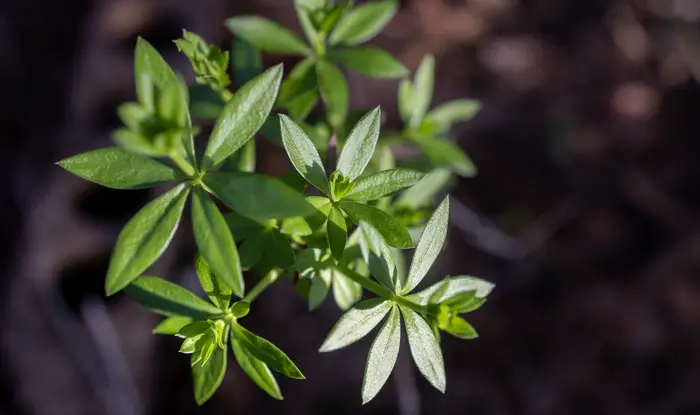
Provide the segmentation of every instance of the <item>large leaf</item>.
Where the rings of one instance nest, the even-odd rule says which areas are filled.
[[[413,170],[402,168],[395,168],[397,169],[386,170],[378,172],[369,176],[363,177],[356,181],[353,188],[344,198],[349,200],[364,201],[376,200],[386,196],[389,196],[412,186],[422,179],[425,174]]]
[[[411,310],[404,307],[400,307],[403,316],[405,321],[407,335],[411,352],[413,359],[422,375],[437,389],[444,393],[446,385],[446,381],[443,357],[439,344],[432,331],[429,325],[421,315]]]
[[[244,283],[237,250],[233,237],[222,214],[210,197],[201,187],[197,187],[194,192],[192,200],[192,223],[196,245],[216,276],[222,280],[239,297],[243,297],[244,289]]]
[[[140,304],[157,313],[168,316],[175,316],[190,317],[194,319],[201,319],[221,312],[217,307],[206,301],[200,298],[193,293],[178,285],[158,277],[142,276],[133,281],[125,290],[128,295]]]
[[[370,349],[365,368],[365,374],[362,386],[362,395],[363,405],[374,398],[384,385],[388,379],[396,362],[398,356],[401,337],[401,326],[400,313],[396,306],[394,306],[387,320],[375,339]]]
[[[283,144],[288,155],[294,167],[307,181],[325,194],[329,194],[328,179],[319,154],[313,143],[306,133],[293,121],[288,117],[280,114],[280,124]]]
[[[379,232],[390,246],[405,249],[414,247],[410,234],[398,221],[388,214],[376,208],[371,206],[349,201],[341,201],[339,204],[341,208],[350,218],[354,222],[358,224],[362,221],[367,222]]]
[[[452,175],[450,171],[445,169],[436,169],[425,175],[417,184],[403,192],[396,200],[394,206],[398,208],[405,208],[415,210],[431,203],[434,197],[448,182]]]
[[[216,173],[208,174],[204,179],[205,184],[212,190],[217,197],[241,215],[257,220],[280,219],[291,217],[311,215],[316,210],[308,203],[303,195],[277,179],[262,175],[242,172],[240,173]]]
[[[337,207],[332,206],[328,219],[327,226],[327,235],[330,248],[334,258],[339,259],[341,256],[347,242],[347,225],[344,217],[341,211]]]
[[[245,373],[253,380],[255,384],[275,399],[282,400],[283,398],[279,387],[275,378],[267,365],[253,356],[253,354],[238,340],[232,334],[231,339],[231,344],[236,360]]]
[[[332,44],[340,43],[350,45],[355,45],[366,42],[378,34],[393,17],[396,13],[398,6],[397,2],[393,0],[385,0],[362,4],[347,12],[344,17],[340,20],[329,38],[329,42]]]
[[[321,60],[316,63],[316,68],[319,90],[325,105],[328,120],[333,127],[337,128],[343,125],[348,114],[349,96],[348,85],[342,73],[335,64],[324,60]]]
[[[293,362],[289,358],[288,356],[273,344],[267,340],[254,334],[235,322],[232,326],[233,336],[245,346],[250,351],[252,355],[266,364],[273,370],[295,379],[304,379],[304,376]]]
[[[227,362],[227,355],[226,350],[219,347],[214,346],[215,348],[207,363],[203,365],[199,364],[192,367],[194,393],[197,404],[201,406],[209,399],[219,387],[226,372]]]
[[[387,245],[383,237],[379,234],[377,230],[365,222],[361,222],[359,226],[360,234],[360,244],[362,256],[370,271],[370,274],[381,283],[392,290],[397,286],[397,271],[391,249]]]
[[[438,134],[448,131],[452,125],[457,122],[470,120],[480,111],[482,106],[480,102],[476,100],[462,99],[447,102],[438,106],[429,112],[424,120],[431,124],[435,133]]]
[[[227,103],[213,130],[204,154],[202,168],[208,170],[216,167],[235,151],[244,145],[260,128],[268,116],[276,99],[282,77],[282,63],[267,70],[240,88]]]
[[[332,49],[329,53],[331,59],[366,76],[376,78],[400,78],[408,73],[407,69],[389,53],[383,50],[373,46],[355,46]]]
[[[473,162],[464,152],[461,147],[445,139],[435,138],[423,139],[416,142],[433,164],[437,167],[449,168],[458,174],[464,177],[473,177],[476,173],[476,168]]]
[[[182,174],[175,169],[143,155],[137,154],[118,147],[109,147],[80,154],[61,160],[57,164],[64,169],[86,180],[114,189],[135,189],[152,187],[163,183],[185,178]]]
[[[199,251],[196,256],[195,267],[200,283],[204,291],[213,303],[221,309],[224,310],[228,308],[232,292],[231,288],[225,284],[213,273],[209,264]]]
[[[449,219],[449,197],[446,197],[437,208],[425,226],[423,233],[414,253],[413,258],[406,281],[400,292],[403,294],[411,292],[425,276],[439,254],[444,243],[446,237]]]
[[[167,84],[177,79],[177,77],[158,51],[148,42],[144,38],[138,37],[136,45],[134,59],[134,76],[137,96],[141,104],[153,111],[155,110],[155,105],[152,88],[154,84],[162,89]]]
[[[381,112],[380,107],[376,107],[360,119],[354,127],[345,142],[338,160],[337,169],[347,178],[351,181],[353,181],[362,174],[371,159],[374,152],[379,134],[381,122]]]
[[[411,115],[409,121],[409,125],[414,128],[419,126],[429,107],[433,96],[434,80],[434,57],[431,55],[426,55],[423,59],[415,75],[411,96]]]
[[[186,184],[181,184],[151,202],[142,209],[128,222],[119,235],[109,265],[105,285],[106,295],[111,295],[121,290],[155,262],[168,246],[178,226],[189,190]]]
[[[359,340],[369,333],[373,328],[377,326],[391,308],[392,303],[383,299],[372,299],[360,302],[344,314],[332,329],[319,350],[321,352],[328,352],[340,349],[349,345]]]
[[[474,291],[477,298],[486,298],[495,286],[493,283],[471,276],[461,276],[457,277],[452,277],[439,282],[417,293],[406,297],[413,301],[423,306],[427,305],[432,296],[438,291],[442,291],[438,297],[433,300],[437,303],[441,303],[463,293]],[[448,287],[444,288],[445,284]]]
[[[311,53],[311,49],[300,39],[294,33],[275,22],[259,16],[237,16],[226,20],[225,24],[235,35],[245,40],[263,51],[275,53],[286,54],[307,55]]]

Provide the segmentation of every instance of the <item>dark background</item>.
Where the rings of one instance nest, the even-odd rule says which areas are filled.
[[[471,123],[458,125],[454,133],[480,169],[477,178],[460,181],[453,191],[450,242],[430,278],[471,273],[498,284],[489,302],[469,318],[482,336],[474,341],[443,340],[449,386],[443,397],[415,372],[404,344],[394,376],[373,402],[361,408],[360,387],[369,340],[334,353],[319,355],[316,350],[340,313],[331,302],[311,314],[285,281],[264,294],[246,321],[253,330],[281,345],[308,376],[303,382],[279,378],[285,401],[270,400],[232,364],[219,392],[199,410],[192,399],[187,358],[177,353],[178,341],[149,334],[159,319],[120,295],[103,299],[102,288],[109,254],[120,228],[147,200],[163,190],[111,191],[83,182],[52,165],[59,158],[110,144],[109,134],[117,125],[115,105],[133,98],[132,52],[137,34],[146,37],[182,74],[193,75],[171,42],[185,27],[224,47],[231,41],[222,20],[235,14],[259,13],[298,29],[291,1],[188,0],[0,0],[0,175],[4,187],[0,197],[0,414],[260,413],[376,414],[700,414],[700,136],[700,88],[693,76],[700,77],[700,3],[694,0],[403,0],[399,14],[375,43],[389,50],[414,71],[424,53],[435,53],[438,68],[434,104],[458,97],[481,99],[485,108]],[[195,288],[190,227],[185,221],[170,249],[152,272]],[[351,74],[352,105],[357,108],[381,104],[388,115],[386,127],[397,127],[396,82],[369,80]],[[258,163],[269,173],[284,170],[283,152],[265,144]]]

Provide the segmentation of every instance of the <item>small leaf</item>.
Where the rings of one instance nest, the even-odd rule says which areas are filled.
[[[244,240],[240,246],[239,253],[241,263],[241,267],[245,270],[249,270],[258,264],[263,257],[265,247],[264,245],[268,238],[266,234],[262,233],[257,233]]]
[[[294,5],[303,30],[310,44],[315,44],[317,37],[317,32],[309,15],[316,11],[322,9],[326,6],[327,0],[294,0]]]
[[[244,85],[262,73],[262,55],[259,49],[255,48],[252,44],[239,37],[234,37],[232,55],[232,61],[235,79],[237,85]]]
[[[339,204],[341,208],[350,218],[354,222],[358,224],[362,221],[367,222],[379,232],[390,246],[406,249],[414,246],[410,235],[406,229],[396,220],[388,214],[378,209],[371,206],[349,201],[341,201]]]
[[[240,88],[227,103],[213,130],[204,154],[202,168],[207,170],[211,170],[221,163],[230,155],[244,145],[260,128],[268,116],[276,99],[282,76],[282,63],[267,70]]]
[[[286,78],[282,81],[278,98],[277,106],[288,107],[302,95],[311,92],[316,96],[317,80],[316,74],[314,70],[315,66],[314,59],[310,58],[305,58],[294,67]]]
[[[447,102],[438,106],[427,114],[426,119],[430,124],[434,125],[435,133],[438,134],[448,131],[454,123],[462,121],[467,121],[471,119],[481,110],[482,106],[480,102],[476,100],[461,99]]]
[[[404,123],[408,123],[411,117],[412,105],[413,85],[411,79],[405,78],[400,81],[398,92],[398,103],[399,113]]]
[[[369,352],[365,368],[365,374],[362,387],[362,399],[364,404],[373,399],[382,388],[388,379],[394,367],[398,356],[401,337],[401,326],[400,313],[396,306],[393,306],[392,310],[386,322],[373,342]]]
[[[475,277],[467,276],[461,276],[457,277],[452,277],[439,282],[415,294],[405,297],[423,306],[427,305],[429,300],[436,291],[441,290],[443,285],[447,283],[448,287],[439,298],[435,298],[435,303],[440,303],[456,296],[459,294],[472,291],[476,292],[475,296],[478,298],[484,298],[488,296],[495,286],[493,283]]]
[[[267,265],[283,268],[289,267],[294,264],[295,258],[294,249],[292,248],[289,239],[276,230],[271,230],[268,241],[265,246],[265,253],[264,257]]]
[[[169,166],[142,155],[130,152],[121,148],[110,147],[79,154],[62,160],[57,163],[60,167],[84,179],[103,186],[115,189],[135,189],[152,187],[164,183],[184,178],[180,172]]]
[[[251,237],[252,235],[260,233],[265,226],[259,221],[243,216],[236,212],[228,212],[223,216],[234,237],[234,240],[239,241]]]
[[[330,36],[329,43],[334,44],[340,43],[348,45],[355,45],[363,43],[371,39],[377,35],[395,15],[398,8],[397,2],[393,0],[387,0],[383,1],[371,2],[359,5],[348,12],[338,24]]]
[[[168,246],[178,226],[189,190],[185,184],[181,184],[152,201],[143,208],[128,222],[119,235],[109,265],[105,285],[106,295],[111,295],[121,290],[156,261]]]
[[[170,316],[177,316],[190,317],[194,319],[199,319],[220,313],[220,310],[215,306],[200,298],[191,292],[180,286],[167,281],[159,277],[141,276],[133,281],[125,290],[128,295],[140,304],[159,314]]]
[[[356,47],[336,48],[329,51],[329,55],[333,61],[337,62],[368,77],[377,78],[400,78],[408,73],[407,69],[389,53],[383,50],[373,46],[354,46]]]
[[[318,80],[319,91],[324,102],[329,123],[336,129],[343,125],[347,116],[349,101],[349,88],[344,76],[337,66],[325,60],[319,60],[316,64],[316,72]]]
[[[397,280],[397,271],[391,250],[387,245],[383,237],[379,234],[377,230],[365,222],[361,222],[359,226],[360,234],[360,244],[363,257],[369,268],[371,275],[381,283],[392,290],[398,285]]]
[[[243,297],[244,291],[244,283],[238,253],[231,233],[221,212],[205,191],[200,186],[194,190],[192,201],[192,223],[196,245],[216,276],[229,286],[234,294],[239,297]]]
[[[412,186],[425,176],[423,173],[408,169],[402,168],[395,168],[397,169],[386,170],[358,179],[354,184],[353,188],[344,198],[349,200],[364,201],[376,200],[396,193]]]
[[[259,16],[237,16],[226,20],[225,24],[233,34],[247,41],[263,51],[282,54],[308,55],[312,52],[309,47],[291,31],[275,22]]]
[[[238,363],[245,373],[253,380],[255,384],[275,399],[282,400],[283,398],[279,387],[272,373],[267,365],[256,358],[252,354],[243,344],[232,335],[231,338],[231,343],[234,354]]]
[[[311,286],[308,297],[309,307],[310,311],[315,309],[321,305],[325,299],[329,291],[331,283],[332,272],[327,269],[323,269],[316,273],[312,280]]]
[[[310,229],[315,230],[324,224],[325,224],[330,213],[332,207],[332,203],[329,198],[318,196],[310,196],[306,199],[316,210],[316,212],[306,217],[306,220],[309,225]]]
[[[269,341],[252,333],[238,324],[232,324],[233,336],[245,346],[250,351],[252,355],[266,364],[273,370],[295,379],[304,379],[304,376],[286,354]]]
[[[283,144],[290,159],[296,170],[311,184],[325,194],[329,194],[328,179],[323,164],[316,148],[306,133],[296,123],[286,116],[280,114],[280,124]]]
[[[407,190],[399,196],[394,204],[395,207],[415,210],[431,203],[436,193],[440,191],[447,183],[451,177],[450,171],[443,169],[436,169],[427,174],[416,184]]]
[[[176,334],[185,326],[189,324],[193,321],[191,317],[181,316],[173,316],[165,319],[160,322],[153,330],[153,334],[172,335]]]
[[[420,125],[430,105],[433,96],[434,80],[434,68],[435,64],[433,55],[426,55],[423,59],[415,75],[411,97],[411,114],[408,125],[414,128]]]
[[[204,182],[214,193],[223,202],[241,215],[258,220],[281,219],[290,217],[305,216],[313,213],[314,209],[306,200],[304,195],[291,188],[278,179],[262,175],[243,172],[239,173],[212,173],[205,176]]]
[[[197,337],[203,334],[211,328],[212,324],[207,320],[202,321],[196,321],[181,328],[181,330],[177,333],[179,337],[188,338],[192,338]]]
[[[204,291],[213,303],[221,309],[223,310],[227,309],[231,298],[232,290],[227,285],[222,283],[218,277],[213,274],[208,263],[199,251],[195,260],[195,268],[201,285]]]
[[[250,303],[243,301],[239,301],[235,303],[234,303],[231,308],[231,312],[235,318],[240,318],[244,317],[249,313],[250,309]]]
[[[429,220],[424,229],[423,233],[414,253],[413,258],[406,281],[401,290],[402,295],[408,293],[416,287],[425,276],[439,254],[445,241],[449,219],[449,197],[446,197],[437,208]]]
[[[439,344],[434,335],[429,325],[421,315],[411,310],[404,307],[400,307],[406,326],[406,330],[413,359],[421,373],[435,388],[444,393],[445,392],[446,382],[444,364],[442,353]]]
[[[392,302],[381,299],[372,299],[360,302],[351,309],[345,313],[335,325],[320,348],[318,352],[329,352],[343,348],[359,340],[369,333],[375,327],[376,327],[392,307]]]
[[[334,270],[333,273],[333,277],[332,286],[334,299],[339,308],[344,311],[347,310],[360,300],[362,296],[362,286],[349,278],[342,273],[342,271]]]
[[[206,85],[197,84],[189,86],[190,106],[189,104],[190,111],[193,117],[208,120],[214,120],[218,118],[224,109],[225,103],[219,94]]]
[[[417,141],[416,142],[421,149],[430,160],[434,166],[438,167],[449,168],[461,176],[466,177],[472,177],[476,175],[476,168],[473,162],[464,152],[461,147],[445,139],[434,138]]]
[[[327,235],[330,248],[333,256],[337,259],[341,257],[347,241],[347,227],[345,219],[341,211],[337,207],[333,206],[328,217],[327,228]]]
[[[478,335],[476,331],[467,321],[460,317],[455,315],[451,318],[448,326],[444,330],[454,336],[461,339],[474,339],[478,337]]]
[[[173,71],[160,54],[151,44],[141,37],[138,37],[135,50],[134,63],[134,76],[136,87],[136,92],[140,103],[154,111],[155,105],[153,98],[152,84],[154,84],[161,88],[177,78]]]
[[[217,347],[210,354],[209,360],[206,364],[193,366],[192,370],[193,376],[193,383],[195,399],[198,405],[203,405],[215,392],[219,387],[225,374],[227,365],[227,354],[225,350]]]
[[[371,159],[374,152],[379,134],[381,122],[381,113],[380,106],[363,116],[350,133],[344,145],[338,160],[337,169],[340,172],[352,182],[356,180],[362,173]]]

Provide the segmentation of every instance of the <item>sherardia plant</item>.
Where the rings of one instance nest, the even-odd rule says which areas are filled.
[[[438,390],[445,392],[446,378],[440,343],[441,331],[468,340],[478,336],[462,315],[481,307],[494,285],[472,276],[447,277],[423,290],[416,290],[441,251],[448,231],[449,197],[445,197],[430,214],[436,195],[449,181],[451,171],[466,176],[475,173],[466,156],[452,144],[433,145],[452,123],[470,118],[478,108],[475,101],[458,101],[428,112],[434,78],[431,57],[422,65],[415,82],[403,80],[400,107],[408,124],[401,135],[427,152],[427,163],[395,158],[393,150],[402,140],[379,140],[382,120],[379,106],[357,118],[348,116],[348,87],[339,65],[369,76],[404,77],[408,71],[386,51],[362,44],[376,35],[397,11],[396,1],[376,1],[353,7],[351,2],[335,4],[325,0],[296,0],[295,5],[309,44],[275,23],[260,17],[235,17],[226,22],[237,37],[231,57],[240,88],[230,92],[229,55],[190,31],[174,42],[192,63],[196,84],[188,86],[145,39],[138,38],[135,51],[136,102],[123,103],[117,110],[124,125],[112,135],[117,146],[90,151],[59,161],[59,166],[89,181],[114,189],[137,189],[170,184],[171,188],[142,208],[124,227],[116,242],[104,283],[107,296],[124,290],[133,300],[166,317],[153,332],[182,338],[181,353],[190,354],[196,403],[204,404],[218,388],[226,371],[230,347],[237,364],[257,385],[275,399],[283,399],[273,371],[298,380],[305,375],[282,350],[245,328],[245,318],[262,292],[286,275],[312,310],[321,304],[331,290],[338,306],[345,311],[319,349],[326,353],[355,343],[384,321],[369,350],[362,389],[363,404],[374,398],[389,378],[398,355],[403,324],[414,362],[424,377]],[[165,279],[144,274],[169,246],[188,202],[196,248],[195,269],[207,300]],[[263,126],[267,137],[283,145],[294,169],[280,178],[255,173],[255,136]],[[300,55],[303,59],[284,80],[282,64],[260,71],[260,51]],[[204,146],[195,145],[195,137],[205,130],[193,123],[193,106],[217,117]],[[417,238],[410,267],[404,267],[402,250],[412,249]],[[316,109],[319,95],[325,105]],[[246,291],[246,280],[255,284]]]

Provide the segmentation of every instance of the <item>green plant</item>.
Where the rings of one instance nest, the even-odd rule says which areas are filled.
[[[446,386],[444,363],[439,343],[441,330],[465,340],[476,337],[476,331],[460,316],[481,307],[494,285],[474,277],[451,277],[414,294],[442,249],[448,228],[449,202],[447,196],[431,215],[437,192],[447,184],[451,172],[441,168],[420,171],[397,166],[389,144],[380,144],[381,111],[378,107],[364,114],[350,129],[345,127],[348,101],[347,86],[336,64],[341,63],[368,74],[390,61],[396,70],[383,69],[382,74],[402,75],[406,70],[385,53],[360,44],[376,35],[396,11],[395,1],[381,1],[352,8],[350,3],[333,4],[322,0],[294,2],[312,48],[274,23],[255,17],[232,18],[226,22],[238,36],[232,54],[235,78],[242,86],[233,94],[229,89],[229,54],[209,44],[198,35],[188,32],[174,42],[191,62],[197,83],[188,87],[148,42],[139,38],[135,52],[136,102],[124,104],[117,109],[124,126],[113,134],[118,146],[91,151],[61,160],[59,166],[87,180],[114,189],[135,189],[175,183],[169,190],[143,207],[126,225],[117,239],[104,284],[108,296],[123,290],[135,301],[166,317],[153,332],[183,338],[180,352],[191,355],[195,400],[202,405],[219,387],[227,367],[228,343],[238,364],[260,388],[276,399],[283,399],[273,371],[298,380],[305,376],[282,350],[241,325],[256,298],[267,288],[288,274],[298,293],[307,298],[310,310],[320,306],[332,288],[335,301],[345,312],[320,348],[321,353],[336,350],[361,339],[388,315],[369,352],[362,390],[363,403],[372,399],[384,385],[393,368],[399,349],[402,315],[414,361],[431,384],[443,392]],[[207,300],[162,278],[143,275],[168,247],[188,201],[196,246],[195,269]],[[427,113],[432,87],[432,64],[423,64],[410,88],[413,100],[399,100],[408,126],[403,134],[415,141],[419,133],[444,133],[453,121],[468,117],[462,103]],[[279,179],[255,173],[255,134],[269,127],[273,108],[287,112],[279,116],[277,133],[294,169]],[[292,88],[303,65],[315,68],[313,91],[314,104],[317,89],[326,104],[326,115],[313,123],[302,123],[307,114],[292,105],[280,105],[280,96]],[[284,81],[282,64],[261,71],[259,51],[254,46],[268,51],[294,53],[306,56]],[[192,123],[192,114],[217,119],[204,146],[194,146],[201,129]],[[412,249],[417,235],[421,234],[407,272],[400,249]],[[261,276],[252,289],[246,291],[244,270]],[[340,77],[326,85],[321,81],[328,66]],[[336,164],[331,136],[343,137]],[[331,162],[324,163],[319,149],[323,149]],[[363,290],[375,296],[362,302]],[[372,62],[372,56],[382,55],[384,61]],[[423,78],[431,78],[428,89]]]

